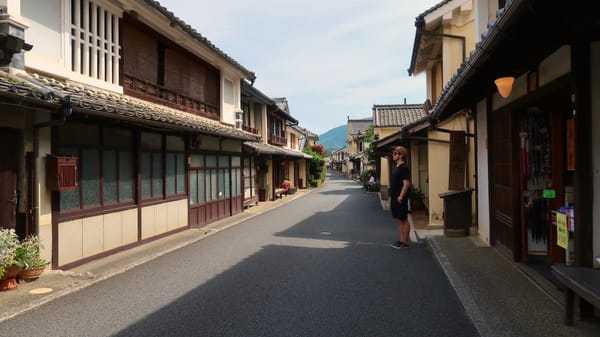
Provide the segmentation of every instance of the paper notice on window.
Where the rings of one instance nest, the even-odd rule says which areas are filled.
[[[557,245],[565,249],[568,249],[568,239],[567,220],[567,216],[566,214],[562,214],[558,213],[560,214],[556,214],[557,234]]]

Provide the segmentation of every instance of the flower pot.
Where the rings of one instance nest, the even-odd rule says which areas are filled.
[[[23,269],[19,272],[18,276],[19,280],[23,280],[29,282],[29,281],[33,281],[40,277],[40,276],[43,272],[45,268],[46,267],[38,267],[34,268]]]
[[[15,277],[11,277],[13,278],[4,278],[1,280],[0,281],[0,291],[4,291],[16,289],[18,286],[17,281]]]
[[[5,270],[5,272],[2,278],[2,280],[11,278],[15,278],[19,273],[21,271],[21,267],[14,265]]]
[[[21,269],[20,267],[14,265],[5,270],[5,271],[4,275],[0,281],[0,291],[4,291],[11,290],[17,288],[18,284],[17,285],[16,277],[19,273]]]

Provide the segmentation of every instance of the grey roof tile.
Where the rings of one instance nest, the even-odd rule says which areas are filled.
[[[424,108],[424,104],[393,104],[389,105],[373,105],[373,123],[374,127],[402,127],[418,121],[428,115],[428,113]]]
[[[291,157],[311,159],[311,156],[303,152],[285,148],[271,145],[264,143],[252,141],[247,141],[243,144],[255,150],[259,154],[265,154],[287,156]]]
[[[359,120],[349,119],[347,122],[347,136],[356,135],[360,132],[362,133],[365,130],[372,124],[373,120],[370,118],[366,119],[363,119]]]
[[[0,95],[6,98],[17,98],[26,99],[30,104],[49,105],[59,105],[68,96],[74,111],[92,114],[108,118],[125,119],[139,124],[191,132],[197,132],[212,135],[224,136],[244,140],[258,140],[260,137],[214,120],[129,96],[83,85],[60,81],[56,79],[35,74],[31,76],[22,76],[18,77],[4,73],[0,78]]]

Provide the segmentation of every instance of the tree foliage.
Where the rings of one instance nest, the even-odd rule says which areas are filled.
[[[324,158],[326,155],[325,151],[322,145],[312,145],[312,146],[305,148],[304,152],[312,156],[312,159],[308,163],[309,182],[310,186],[315,187],[320,185],[324,181],[326,174],[326,168],[324,164]]]
[[[372,123],[365,131],[366,137],[365,135],[364,142],[365,142],[369,144],[369,146],[364,149],[362,153],[366,154],[369,161],[373,161],[377,159],[378,158],[375,154],[375,149],[373,145],[374,141],[378,140],[379,136],[375,134],[374,130],[374,126]]]

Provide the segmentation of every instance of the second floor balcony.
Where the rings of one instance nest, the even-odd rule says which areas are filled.
[[[247,132],[258,135],[259,134],[259,130],[250,126],[246,125],[242,125],[242,129]]]
[[[187,96],[182,95],[174,91],[154,83],[151,83],[124,73],[122,85],[126,94],[183,111],[217,120],[219,120],[219,107],[215,105],[200,101]]]
[[[282,146],[286,146],[287,145],[287,141],[286,137],[282,137],[274,134],[269,134],[268,140],[269,144]]]

